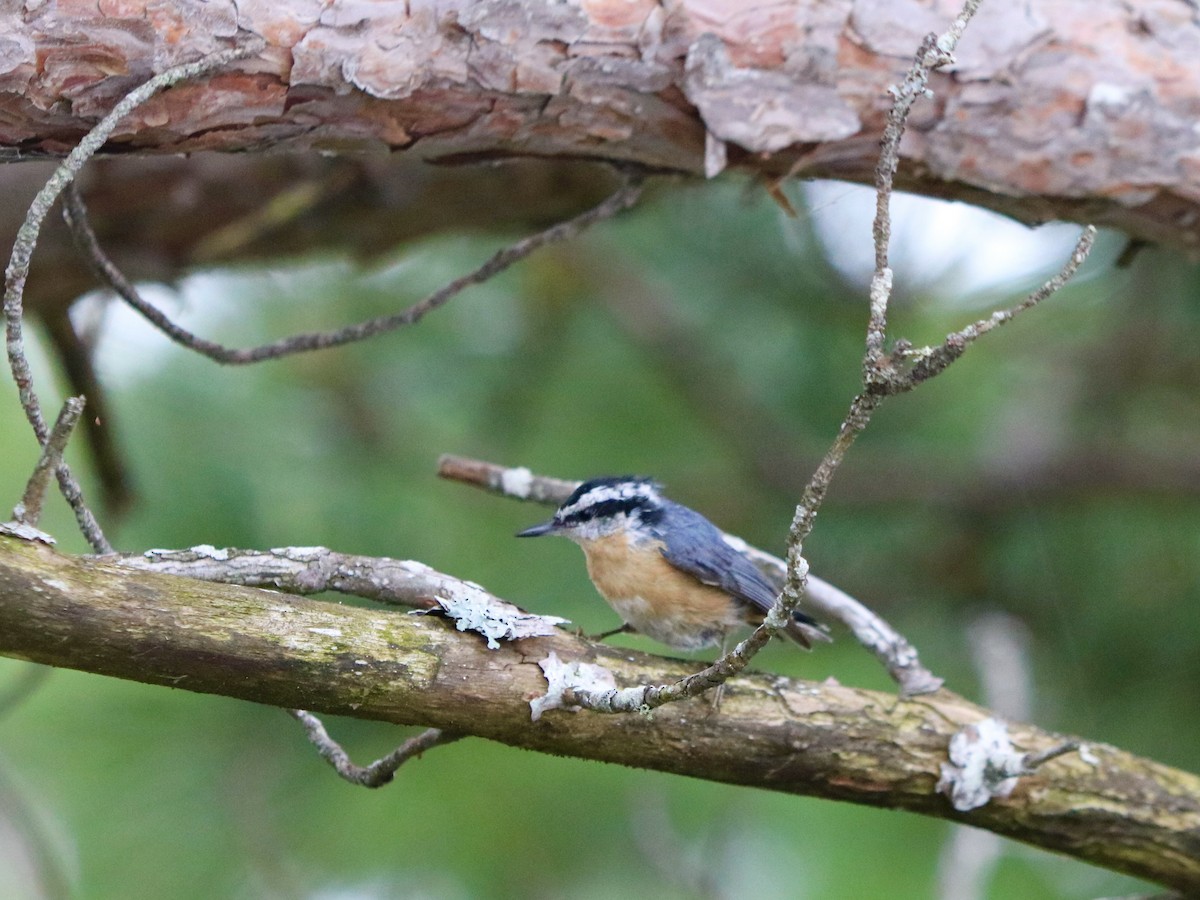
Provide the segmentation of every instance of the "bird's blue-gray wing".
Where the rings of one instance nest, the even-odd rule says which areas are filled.
[[[704,583],[721,589],[764,613],[772,608],[778,593],[765,577],[748,559],[725,542],[719,529],[697,512],[674,503],[669,513],[670,528],[659,529],[658,537],[664,543],[663,556],[674,566]],[[799,611],[793,613],[794,621],[824,631],[815,620]],[[808,637],[797,627],[788,627],[789,635],[806,647],[811,646]]]
[[[688,508],[675,504],[669,512],[670,527],[660,531],[659,536],[664,545],[663,555],[672,565],[696,578],[704,584],[715,586],[765,612],[773,605],[777,593],[767,580],[747,558],[725,543],[719,530],[703,516]]]

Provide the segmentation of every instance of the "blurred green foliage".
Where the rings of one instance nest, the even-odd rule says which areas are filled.
[[[587,583],[579,552],[566,542],[526,545],[510,535],[546,513],[433,478],[439,453],[462,453],[569,478],[632,472],[660,477],[673,495],[760,546],[780,552],[795,500],[857,387],[866,293],[827,264],[804,216],[789,220],[758,191],[731,183],[662,189],[646,207],[467,293],[414,328],[354,346],[241,369],[222,368],[150,337],[108,361],[116,433],[136,478],[139,503],[109,535],[119,547],[328,545],[342,551],[420,559],[534,610],[566,616],[590,632],[616,621]],[[40,847],[43,881],[80,898],[616,896],[931,897],[949,825],[909,815],[769,794],[461,741],[410,764],[390,787],[372,793],[338,781],[282,712],[227,700],[59,671],[0,721],[0,808],[22,827],[0,850],[0,892],[21,882],[22,854]],[[1199,769],[1200,491],[1170,473],[1194,471],[1200,438],[1200,314],[1195,270],[1153,252],[1128,271],[1093,274],[976,348],[939,380],[886,406],[840,473],[807,550],[815,571],[876,607],[919,646],[928,664],[968,697],[978,690],[964,631],[979,611],[1005,609],[1030,628],[1038,725],[1108,742],[1190,770]],[[268,272],[210,272],[187,282],[183,310],[216,337],[238,345],[396,310],[483,259],[500,238],[456,237],[427,240],[361,272],[339,260],[305,260]],[[1135,891],[1137,883],[1038,851],[1006,843],[988,897],[1082,897]],[[877,664],[844,636],[810,655],[772,646],[758,663],[788,675],[890,689]],[[947,299],[928,289],[902,292],[893,317],[897,334],[928,343],[1007,297]],[[36,455],[11,390],[0,412],[0,497],[15,499]],[[362,763],[391,749],[406,732],[372,723],[332,720],[329,728]],[[45,522],[68,551],[84,550],[59,502]],[[27,665],[0,659],[0,688],[17,682]]]

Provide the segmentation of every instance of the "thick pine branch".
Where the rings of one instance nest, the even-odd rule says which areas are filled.
[[[132,117],[108,149],[175,153],[207,149],[408,150],[423,158],[453,161],[521,157],[593,158],[700,175],[728,166],[775,178],[789,174],[871,182],[887,102],[883,91],[907,66],[922,37],[957,13],[957,0],[913,7],[791,0],[748,9],[743,0],[664,6],[655,2],[395,4],[357,4],[340,13],[321,4],[215,4],[193,0],[169,4],[129,0],[113,18],[102,4],[9,4],[0,9],[0,159],[62,154],[131,87],[164,68],[252,38],[264,38],[268,49],[219,77],[165,94]],[[939,102],[911,124],[896,187],[988,206],[1031,223],[1068,218],[1119,228],[1140,238],[1200,250],[1192,98],[1200,94],[1200,21],[1155,7],[1110,0],[1086,4],[1044,0],[1032,12],[1022,4],[993,4],[982,12],[977,35],[958,50],[958,66],[932,82]]]
[[[0,537],[0,653],[52,665],[284,707],[433,727],[551,753],[608,761],[724,782],[906,810],[963,822],[1185,891],[1200,891],[1200,779],[1104,745],[1089,744],[1086,753],[1061,756],[1020,781],[1015,792],[968,813],[956,813],[935,788],[950,737],[988,712],[946,691],[911,701],[872,691],[748,674],[729,683],[719,714],[711,715],[707,699],[665,706],[649,716],[551,712],[531,722],[529,701],[547,690],[538,662],[552,652],[565,661],[584,659],[608,667],[622,686],[672,681],[688,671],[687,664],[624,650],[612,650],[565,635],[524,640],[489,652],[480,636],[461,633],[437,618],[328,604],[255,589],[202,582],[61,556],[50,548]],[[1062,738],[1027,725],[1010,726],[1017,747],[1035,753],[1056,746]]]

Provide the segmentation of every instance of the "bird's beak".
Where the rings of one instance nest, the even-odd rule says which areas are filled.
[[[555,523],[551,520],[544,523],[533,526],[517,533],[516,537],[530,537],[541,536],[554,533],[556,529]]]

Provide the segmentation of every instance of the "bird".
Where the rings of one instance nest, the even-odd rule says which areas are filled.
[[[722,532],[699,512],[663,497],[660,484],[647,477],[609,476],[584,481],[567,498],[548,521],[520,531],[516,537],[559,535],[572,540],[583,549],[591,582],[625,624],[601,637],[624,631],[635,631],[677,650],[696,650],[724,644],[731,633],[742,627],[759,625],[774,603],[778,593],[749,559],[726,541]],[[783,632],[806,649],[811,647],[811,635],[828,640],[820,623],[796,611]]]

